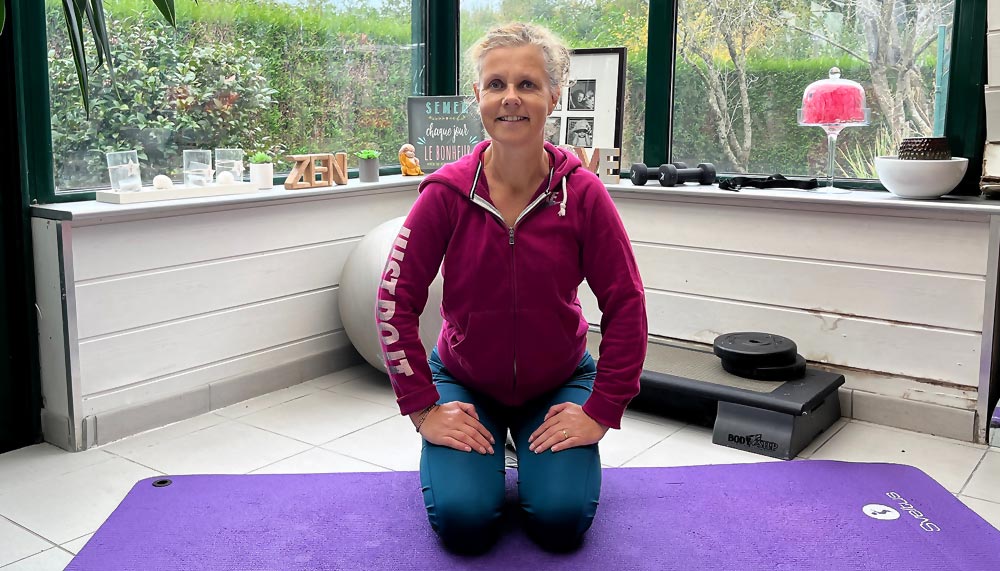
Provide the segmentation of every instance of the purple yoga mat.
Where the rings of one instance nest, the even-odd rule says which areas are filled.
[[[665,468],[605,469],[601,501],[594,524],[579,551],[560,555],[540,551],[520,530],[515,517],[508,517],[505,533],[492,551],[476,558],[447,554],[427,524],[417,472],[400,472],[301,475],[175,476],[168,487],[153,487],[154,478],[139,482],[67,568],[74,571],[160,570],[456,570],[671,570],[700,571],[829,570],[836,571],[885,569],[972,571],[996,570],[1000,556],[1000,533],[924,473],[910,466],[816,461]]]

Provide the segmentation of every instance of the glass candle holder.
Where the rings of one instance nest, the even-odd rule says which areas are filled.
[[[133,192],[141,190],[142,185],[141,180],[139,160],[137,150],[106,153],[106,157],[112,192]]]
[[[244,170],[244,153],[242,149],[221,148],[215,150],[215,161],[216,179],[218,182],[220,175],[224,172],[228,172],[232,174],[232,180],[236,182],[242,181]]]
[[[212,160],[212,153],[208,150],[183,150],[183,180],[184,186],[204,186],[210,183],[213,179]]]

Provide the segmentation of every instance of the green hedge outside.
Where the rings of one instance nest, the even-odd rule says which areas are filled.
[[[95,74],[91,92],[94,107],[88,121],[83,112],[59,2],[48,1],[51,116],[57,190],[107,186],[104,152],[139,148],[147,183],[155,173],[178,177],[183,149],[237,147],[281,157],[290,153],[346,151],[353,166],[355,150],[374,147],[390,158],[406,138],[406,97],[413,92],[413,52],[422,46],[411,46],[409,14],[405,2],[394,8],[337,11],[305,9],[270,0],[202,0],[199,4],[179,3],[178,30],[166,26],[147,0],[106,1],[117,74],[117,95],[103,71]],[[811,176],[826,170],[826,137],[818,127],[799,127],[795,120],[804,86],[826,76],[831,65],[841,66],[844,76],[868,86],[867,67],[828,59],[800,60],[750,60],[754,138],[749,171]],[[691,68],[678,61],[675,79],[673,159],[690,163],[714,162],[721,172],[733,171],[720,148],[705,102],[704,88]],[[846,129],[840,137],[839,174],[873,179],[870,157],[885,153],[882,119],[869,91],[872,126]],[[628,81],[623,133],[623,156],[641,156],[644,105],[666,104],[645,101],[644,81]],[[627,74],[640,78],[646,69],[646,52],[632,48],[627,63]],[[847,155],[855,155],[862,168],[851,167]],[[933,75],[933,61],[922,72]],[[289,165],[279,162],[278,171]]]

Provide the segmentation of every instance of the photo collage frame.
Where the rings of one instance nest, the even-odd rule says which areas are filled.
[[[570,78],[560,97],[555,109],[546,122],[545,139],[553,144],[589,148],[620,148],[624,97],[624,80],[626,51],[624,47],[610,48],[588,48],[571,50]]]

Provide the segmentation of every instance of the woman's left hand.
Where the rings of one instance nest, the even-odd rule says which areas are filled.
[[[546,415],[543,422],[529,437],[529,449],[537,454],[550,449],[555,452],[579,446],[584,446],[596,443],[605,435],[609,428],[600,424],[585,413],[580,405],[568,402],[553,406]]]

